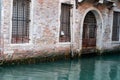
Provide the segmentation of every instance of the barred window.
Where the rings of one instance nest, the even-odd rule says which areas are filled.
[[[29,20],[30,10],[30,0],[13,0],[13,6],[12,21],[12,43],[28,43],[29,41],[29,26],[30,18]]]
[[[120,13],[118,12],[114,12],[113,25],[112,37],[112,41],[119,41],[120,37],[119,38],[120,34],[119,36],[120,32]]]
[[[70,31],[71,33],[70,28],[70,13],[71,5],[67,4],[62,4],[61,7],[61,18],[60,31],[60,42],[70,42],[71,38],[71,34]]]

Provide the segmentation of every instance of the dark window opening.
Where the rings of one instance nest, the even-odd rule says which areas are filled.
[[[112,41],[119,41],[119,37],[120,29],[119,31],[120,27],[120,13],[118,12],[114,12],[113,25],[112,37]]]
[[[30,14],[30,0],[13,0],[13,6],[12,21],[12,43],[28,43],[29,41],[29,26],[30,18],[29,20]]]
[[[71,36],[70,23],[70,15],[71,5],[67,4],[62,4],[61,7],[61,18],[60,31],[60,42],[70,42],[71,40]]]

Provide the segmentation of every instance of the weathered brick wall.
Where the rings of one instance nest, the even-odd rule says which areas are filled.
[[[82,47],[82,41],[83,29],[83,25],[84,19],[86,15],[89,11],[92,11],[95,15],[97,19],[96,18],[97,22],[97,38],[96,36],[97,40],[97,44],[96,42],[97,46],[98,47],[96,48],[101,49],[102,44],[101,39],[102,41],[102,33],[101,35],[102,31],[102,21],[103,23],[102,19],[102,15],[97,7],[90,3],[85,2],[85,3],[80,4],[77,11],[75,12],[77,13],[76,16],[76,25],[75,40],[76,44],[78,44],[79,42],[78,49],[81,49]]]
[[[2,48],[1,43],[1,0],[0,1],[0,55],[1,53]]]
[[[102,48],[105,49],[111,49],[118,46],[119,47],[120,46],[120,42],[119,41],[117,42],[112,41],[112,35],[113,21],[113,16],[114,18],[113,13],[115,11],[120,12],[120,3],[118,2],[116,2],[116,6],[111,9],[110,10],[105,7],[104,7],[98,10],[102,11],[101,12],[103,16],[103,23],[104,21],[103,25],[104,23],[103,32],[103,38],[102,42],[103,42]]]
[[[52,55],[48,53],[50,53],[57,52],[55,53],[62,52],[60,53],[67,52],[67,54],[70,50],[70,44],[59,44],[59,39],[60,17],[60,9],[61,9],[59,5],[60,5],[60,1],[58,0],[34,0],[36,1],[31,0],[31,16],[30,33],[30,43],[26,44],[11,44],[11,30],[12,10],[12,0],[7,1],[5,0],[3,2],[4,11],[3,9],[4,15],[4,22],[2,26],[3,27],[4,43],[4,58],[7,59],[14,59],[25,58],[38,56],[43,55],[43,56]]]
[[[26,44],[11,44],[11,39],[12,15],[12,0],[3,0],[3,14],[2,18],[4,19],[2,26],[1,26],[3,38],[2,41],[4,48],[4,59],[18,59],[31,57],[44,56],[58,55],[58,52],[60,56],[61,54],[68,55],[72,48],[73,46],[73,50],[78,52],[81,50],[82,46],[82,37],[83,23],[85,15],[88,12],[86,11],[93,10],[91,11],[95,12],[97,18],[98,18],[97,22],[98,20],[97,26],[98,24],[97,33],[97,47],[98,49],[111,48],[114,46],[116,46],[119,44],[112,44],[111,46],[111,38],[112,24],[113,10],[109,10],[104,6],[103,5],[97,6],[92,5],[94,4],[88,3],[86,2],[79,5],[78,9],[76,9],[73,7],[72,18],[73,19],[75,19],[75,23],[74,20],[72,23],[76,24],[72,27],[72,30],[74,30],[72,34],[73,42],[69,43],[60,43],[59,40],[60,21],[60,16],[61,8],[60,4],[63,2],[68,2],[71,0],[31,0],[31,14],[30,19],[31,17],[30,28],[30,43]],[[74,4],[74,0],[72,0],[72,4]],[[118,11],[120,8],[120,6],[118,6]]]
[[[120,4],[119,3],[115,3],[118,5],[114,7],[110,9],[109,9],[104,5],[99,5],[97,6],[90,3],[85,2],[85,3],[80,4],[78,8],[78,10],[76,16],[77,16],[76,18],[76,22],[77,30],[75,34],[76,38],[75,37],[76,43],[77,43],[81,44],[77,46],[81,48],[82,46],[81,47],[82,43],[82,33],[83,25],[80,24],[83,24],[84,17],[87,11],[91,10],[95,10],[97,13],[97,14],[95,13],[97,16],[98,12],[100,12],[99,17],[100,15],[101,19],[101,22],[97,24],[97,48],[102,50],[107,49],[111,49],[115,46],[120,46],[119,42],[115,43],[112,42],[112,34],[113,18],[113,11],[119,11],[120,13],[120,6],[119,6]],[[96,18],[98,21],[96,22],[99,22],[100,20],[98,20],[100,18],[98,17]]]

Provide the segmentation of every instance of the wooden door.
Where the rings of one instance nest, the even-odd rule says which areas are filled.
[[[85,47],[96,47],[96,27],[97,29],[96,24],[96,19],[93,13],[91,12],[89,12],[86,16],[84,21],[83,30],[83,37],[82,46]]]

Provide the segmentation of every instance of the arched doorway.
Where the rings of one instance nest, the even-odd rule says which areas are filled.
[[[91,11],[90,11],[86,14],[83,25],[83,29],[82,42],[82,47],[85,48],[95,48],[96,47],[96,43],[97,31],[97,23],[96,18],[93,12]]]

